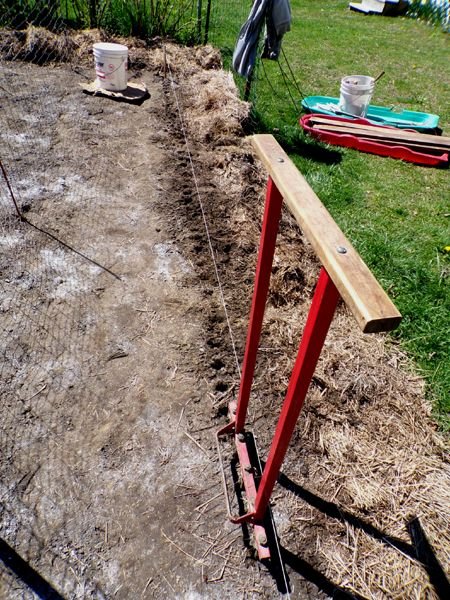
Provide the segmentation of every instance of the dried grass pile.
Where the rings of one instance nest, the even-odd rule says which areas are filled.
[[[74,56],[77,46],[72,36],[65,34],[59,34],[53,33],[42,27],[35,27],[30,25],[26,30],[15,31],[3,30],[0,31],[0,56],[6,60],[21,60],[42,65],[55,62],[66,62]]]
[[[92,47],[95,42],[112,42],[123,43],[133,50],[135,55],[142,54],[141,50],[147,46],[143,40],[115,37],[102,30],[96,29],[77,31],[68,30],[61,33],[52,32],[45,28],[29,25],[25,30],[14,30],[0,29],[0,58],[8,61],[17,60],[43,65],[50,65],[60,63],[82,62],[88,60],[92,60]]]
[[[290,491],[275,488],[274,509],[283,546],[324,574],[329,581],[364,598],[438,598],[417,543],[417,531],[423,532],[447,575],[450,567],[450,473],[447,441],[436,430],[424,392],[423,383],[404,354],[388,336],[362,334],[346,308],[341,306],[330,332],[313,384],[283,467],[284,485]],[[212,205],[206,209],[220,218],[220,223],[208,222],[213,236],[217,236],[217,249],[222,247],[223,226],[225,222],[234,254],[221,265],[233,327],[242,350],[260,221],[265,174],[254,158],[242,131],[242,122],[248,115],[248,106],[239,100],[230,76],[215,67],[204,72],[199,61],[200,50],[167,46],[153,52],[152,59],[162,73],[170,67],[195,163],[209,173],[210,180],[222,196],[220,214]],[[263,457],[267,452],[317,277],[318,263],[290,215],[283,215],[262,342],[261,358],[254,386],[252,420]],[[227,336],[224,326],[218,334]]]

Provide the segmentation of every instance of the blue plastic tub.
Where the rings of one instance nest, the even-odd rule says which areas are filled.
[[[439,116],[434,114],[425,113],[406,110],[396,111],[392,109],[379,106],[369,105],[365,118],[374,124],[394,126],[399,128],[412,129],[423,132],[430,132],[439,128]],[[339,98],[323,96],[309,96],[302,101],[302,106],[305,111],[315,113],[340,116],[352,117],[352,115],[339,111]]]

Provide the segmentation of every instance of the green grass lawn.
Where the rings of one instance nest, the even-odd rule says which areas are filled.
[[[274,133],[345,233],[349,237],[402,313],[403,322],[394,336],[414,359],[418,370],[428,382],[428,395],[433,400],[436,416],[444,428],[450,428],[450,293],[449,289],[450,255],[443,249],[450,244],[450,170],[434,169],[335,147],[326,147],[306,138],[297,125],[298,113],[289,95],[279,66],[266,60],[264,69],[259,68],[254,93],[258,129]],[[324,0],[291,0],[293,15],[292,29],[284,38],[284,50],[304,95],[338,96],[341,77],[350,74],[378,75],[383,69],[386,74],[376,85],[373,103],[439,114],[444,134],[450,135],[450,37],[439,28],[408,18],[367,16],[348,10],[346,1]],[[236,33],[230,37],[223,28],[222,40],[217,39],[228,61]],[[292,87],[291,92],[300,101],[299,94]]]

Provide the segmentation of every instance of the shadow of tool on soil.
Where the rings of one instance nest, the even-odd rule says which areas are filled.
[[[420,522],[417,517],[408,522],[406,527],[411,539],[411,544],[389,535],[378,529],[369,523],[351,513],[344,510],[334,503],[326,500],[300,486],[283,474],[278,479],[279,484],[327,516],[349,524],[389,547],[397,550],[420,563],[427,572],[430,582],[439,598],[443,600],[450,598],[450,584],[442,567],[439,562],[431,545],[427,539]],[[333,584],[299,557],[282,547],[281,554],[286,564],[334,598],[360,598],[360,596],[342,590],[338,587],[330,588]]]
[[[0,538],[0,560],[5,566],[9,570],[26,585],[42,600],[64,600],[63,596],[53,588],[51,584],[47,581],[32,567],[5,541]]]

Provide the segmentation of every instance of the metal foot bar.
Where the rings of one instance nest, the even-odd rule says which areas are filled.
[[[245,498],[243,498],[247,512],[243,515],[233,514],[229,497],[220,443],[220,432],[218,432],[216,439],[221,471],[228,516],[231,522],[237,524],[248,523],[252,525],[253,531],[254,545],[261,561],[271,557],[270,550],[267,544],[268,537],[264,526],[261,521],[256,522],[253,517],[255,513],[254,509],[257,492],[255,476],[255,467],[252,465],[247,444],[247,436],[252,434],[241,433],[233,436],[240,468],[243,487],[245,492]]]

